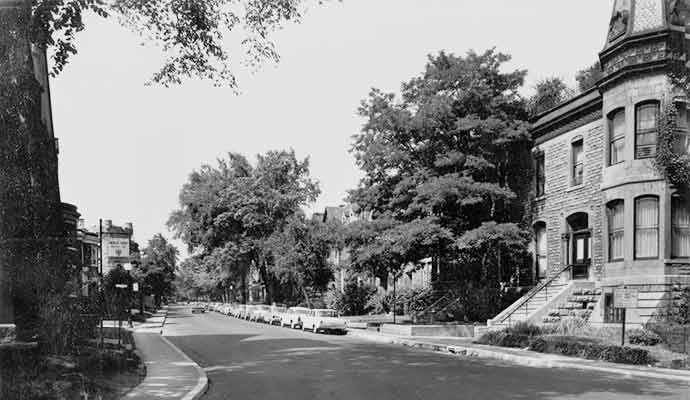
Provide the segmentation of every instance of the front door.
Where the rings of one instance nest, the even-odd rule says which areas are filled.
[[[572,265],[572,279],[588,279],[589,267],[591,263],[590,253],[591,241],[591,236],[589,232],[585,232],[581,233],[577,233],[573,234]]]

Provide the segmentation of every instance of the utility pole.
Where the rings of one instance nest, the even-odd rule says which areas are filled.
[[[100,307],[100,330],[101,348],[105,347],[104,346],[104,316],[105,296],[103,284],[103,230],[102,219],[99,219],[99,281]]]

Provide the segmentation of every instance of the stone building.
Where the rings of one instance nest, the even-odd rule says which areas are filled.
[[[627,308],[626,318],[633,326],[645,323],[663,310],[674,286],[690,285],[690,200],[665,180],[655,164],[661,112],[673,103],[679,111],[682,131],[678,133],[676,151],[688,152],[688,99],[670,83],[669,73],[673,58],[687,52],[690,35],[690,2],[655,0],[616,0],[603,50],[599,54],[603,75],[596,87],[540,115],[533,125],[536,200],[532,203],[535,238],[535,274],[541,282],[534,290],[490,321],[488,325],[503,326],[523,319],[532,322],[553,322],[572,315],[585,316],[593,324],[620,323],[623,310],[614,307],[614,289],[624,287],[637,292],[636,307]]]

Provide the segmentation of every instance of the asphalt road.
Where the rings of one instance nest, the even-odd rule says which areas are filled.
[[[573,369],[531,368],[487,360],[471,359],[390,345],[377,344],[346,336],[316,334],[242,321],[215,313],[193,314],[187,308],[173,308],[163,333],[206,371],[210,382],[209,389],[201,400],[372,399],[380,400],[435,399],[484,399],[488,400],[511,399],[673,399],[690,400],[690,385],[651,379],[625,378],[620,375],[588,372]]]

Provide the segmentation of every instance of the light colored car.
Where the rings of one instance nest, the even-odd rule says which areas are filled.
[[[256,305],[253,309],[248,320],[256,322],[266,322],[270,320],[271,314],[271,306],[267,305]]]
[[[241,311],[239,317],[239,318],[243,319],[248,320],[250,319],[252,314],[256,308],[258,306],[254,305],[246,305]]]
[[[337,311],[330,309],[314,309],[309,311],[309,313],[303,317],[302,330],[310,330],[315,333],[320,332],[336,332],[334,331],[342,332],[347,329],[347,325],[346,321],[338,317]]]
[[[275,305],[271,307],[270,316],[269,320],[267,322],[272,325],[282,325],[282,315],[287,311],[287,307],[278,305]]]
[[[287,326],[291,328],[302,328],[302,319],[310,310],[304,307],[290,307],[288,310],[280,315],[281,321],[281,326]]]

